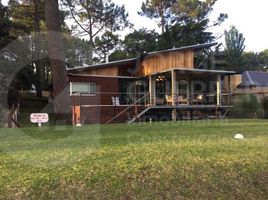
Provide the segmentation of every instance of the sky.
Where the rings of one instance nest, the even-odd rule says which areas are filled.
[[[216,20],[220,13],[228,13],[228,19],[219,27],[215,28],[211,30],[214,34],[218,36],[222,36],[217,42],[224,42],[224,38],[223,36],[224,30],[228,30],[231,25],[233,25],[244,35],[245,39],[246,51],[250,51],[259,52],[268,49],[268,27],[267,23],[268,17],[268,0],[218,0],[214,6],[214,9],[210,16],[211,21]],[[129,20],[135,25],[134,28],[137,29],[144,27],[148,29],[155,29],[158,31],[160,31],[155,22],[156,21],[138,15],[137,12],[140,11],[141,5],[144,0],[112,0],[117,4],[122,5],[124,4],[129,14]],[[5,6],[8,0],[2,0],[2,2]]]
[[[228,30],[231,25],[233,25],[244,35],[245,39],[246,51],[250,51],[259,52],[268,49],[268,22],[267,24],[268,16],[268,0],[218,0],[214,6],[214,9],[209,18],[213,21],[216,20],[220,13],[228,13],[228,18],[221,26],[216,28],[212,30],[217,36],[224,34],[224,30]],[[137,0],[133,1],[127,0],[113,0],[118,4],[125,4],[126,9],[129,13],[130,21],[134,23],[136,29],[146,27],[149,29],[157,28],[157,27],[153,20],[150,20],[145,17],[139,16],[136,12],[140,10],[141,5],[144,0]],[[224,42],[224,37],[223,37],[217,41],[220,42]]]

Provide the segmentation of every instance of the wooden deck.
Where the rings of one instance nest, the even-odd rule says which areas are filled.
[[[183,110],[187,110],[191,109],[191,110],[208,109],[226,109],[234,107],[232,106],[225,106],[209,105],[183,105],[179,104],[181,105],[160,105],[152,106],[151,109],[174,109]]]
[[[119,123],[126,122],[131,123],[136,121],[142,118],[157,116],[160,118],[164,116],[170,116],[171,120],[171,113],[175,111],[178,119],[191,119],[200,118],[204,117],[213,116],[213,118],[221,118],[221,116],[226,116],[223,114],[233,106],[202,105],[188,105],[180,104],[178,105],[158,105],[154,106],[144,105],[122,105],[118,106],[108,105],[85,105],[81,106],[81,119],[84,123],[88,124],[97,123]]]
[[[207,113],[208,116],[211,111],[214,114],[209,116],[216,118],[222,118],[222,114],[224,114],[223,117],[224,117],[226,113],[222,113],[222,111],[228,111],[233,106],[227,106],[207,105],[158,105],[156,106],[149,106],[145,107],[145,109],[129,121],[128,122],[128,123],[132,123],[148,113],[154,111],[158,112],[162,110],[163,111],[167,111],[174,112],[175,110],[175,119],[183,119],[184,114],[183,113],[187,112],[187,118],[191,120],[195,119],[197,117],[198,119],[204,117],[204,113]]]

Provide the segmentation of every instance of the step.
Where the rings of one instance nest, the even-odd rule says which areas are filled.
[[[145,109],[136,116],[130,120],[129,119],[128,124],[130,124],[134,122],[143,115],[151,109],[151,107],[148,107]]]

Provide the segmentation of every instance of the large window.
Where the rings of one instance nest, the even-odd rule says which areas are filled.
[[[76,82],[71,82],[70,85],[70,94],[79,94],[92,95],[96,95],[96,84],[94,83],[77,82]]]

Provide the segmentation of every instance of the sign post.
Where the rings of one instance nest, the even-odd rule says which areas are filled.
[[[37,123],[39,128],[40,127],[42,126],[42,123],[48,123],[49,119],[49,117],[47,113],[32,113],[30,116],[30,121],[33,123]]]

